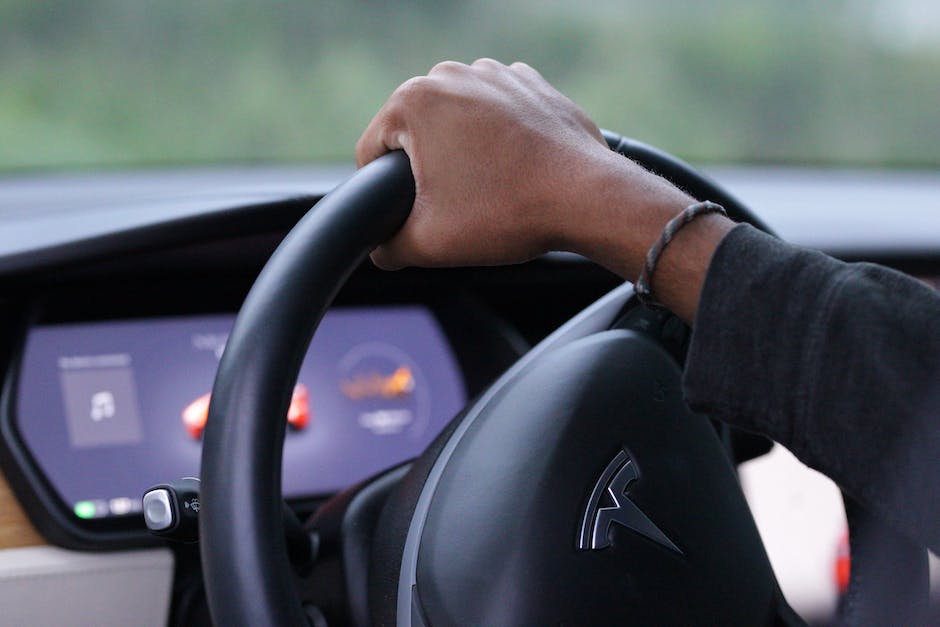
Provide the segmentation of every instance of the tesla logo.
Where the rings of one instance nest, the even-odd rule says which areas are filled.
[[[625,451],[620,451],[606,468],[596,484],[583,516],[578,542],[578,548],[584,550],[596,550],[610,546],[609,534],[612,524],[618,524],[644,536],[682,555],[681,550],[627,497],[627,489],[631,484],[639,480],[639,471],[637,466]],[[606,496],[610,505],[601,506],[602,499]]]

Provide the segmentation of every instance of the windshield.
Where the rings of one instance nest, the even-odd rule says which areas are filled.
[[[0,0],[0,169],[240,161],[351,160],[354,142],[376,109],[399,83],[446,58],[467,62],[485,55],[507,62],[524,59],[585,108],[599,124],[698,161],[765,162],[931,166],[940,163],[940,4],[933,0],[788,1],[752,0],[638,2],[542,0],[507,1],[425,0],[419,2],[203,0],[199,2],[66,1]]]

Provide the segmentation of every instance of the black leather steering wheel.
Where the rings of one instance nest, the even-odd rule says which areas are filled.
[[[667,314],[654,314],[637,305],[629,283],[600,300],[536,347],[463,411],[414,464],[338,498],[336,506],[348,518],[368,509],[371,523],[346,525],[369,574],[346,579],[353,607],[345,620],[360,624],[511,624],[678,623],[762,624],[798,622],[782,597],[727,455],[707,418],[690,413],[681,399],[679,365],[664,347],[664,332],[676,326]],[[281,462],[287,409],[299,369],[317,325],[341,286],[373,248],[390,237],[407,218],[414,200],[414,183],[406,156],[398,151],[375,160],[326,197],[297,224],[268,262],[245,301],[229,339],[215,382],[203,448],[200,534],[205,583],[211,614],[219,625],[309,625],[288,560],[281,501]],[[926,598],[926,552],[853,509],[853,578],[847,615],[856,622],[899,621]],[[610,147],[674,182],[694,196],[723,204],[733,218],[769,230],[746,207],[688,165],[654,148],[607,133]],[[867,574],[894,569],[889,578],[856,576],[862,568]]]

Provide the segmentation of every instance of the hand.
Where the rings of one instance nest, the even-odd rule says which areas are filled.
[[[522,262],[554,249],[581,253],[631,281],[636,278],[647,252],[669,219],[695,200],[661,178],[609,150],[595,123],[578,106],[551,86],[534,70],[521,62],[506,66],[490,59],[480,59],[469,66],[453,62],[438,63],[426,76],[412,78],[397,89],[374,117],[356,145],[356,160],[360,167],[391,150],[402,149],[409,155],[416,184],[416,198],[410,218],[394,237],[371,253],[374,263],[385,270],[411,266],[497,265]],[[652,280],[656,298],[691,324],[708,265],[718,243],[734,224],[713,214],[687,225],[661,256]]]
[[[412,78],[396,90],[376,115],[356,145],[356,157],[359,167],[391,150],[403,148],[411,160],[417,194],[412,214],[398,235],[372,253],[373,262],[388,270],[410,265],[435,266],[508,264],[524,261],[565,244],[566,226],[575,203],[576,175],[611,157],[598,128],[579,107],[548,84],[539,73],[521,62],[508,67],[490,59],[480,59],[470,66],[448,61],[435,66],[427,76]]]

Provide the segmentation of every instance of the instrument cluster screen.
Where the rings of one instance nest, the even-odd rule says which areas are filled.
[[[198,476],[202,441],[215,372],[234,321],[234,315],[204,316],[37,326],[28,336],[17,391],[17,424],[25,444],[58,494],[79,518],[90,519],[140,514],[140,497],[149,486],[187,476]],[[333,309],[324,317],[302,367],[289,408],[283,467],[283,491],[286,498],[329,494],[420,453],[467,401],[462,376],[449,343],[431,312],[420,306]]]

